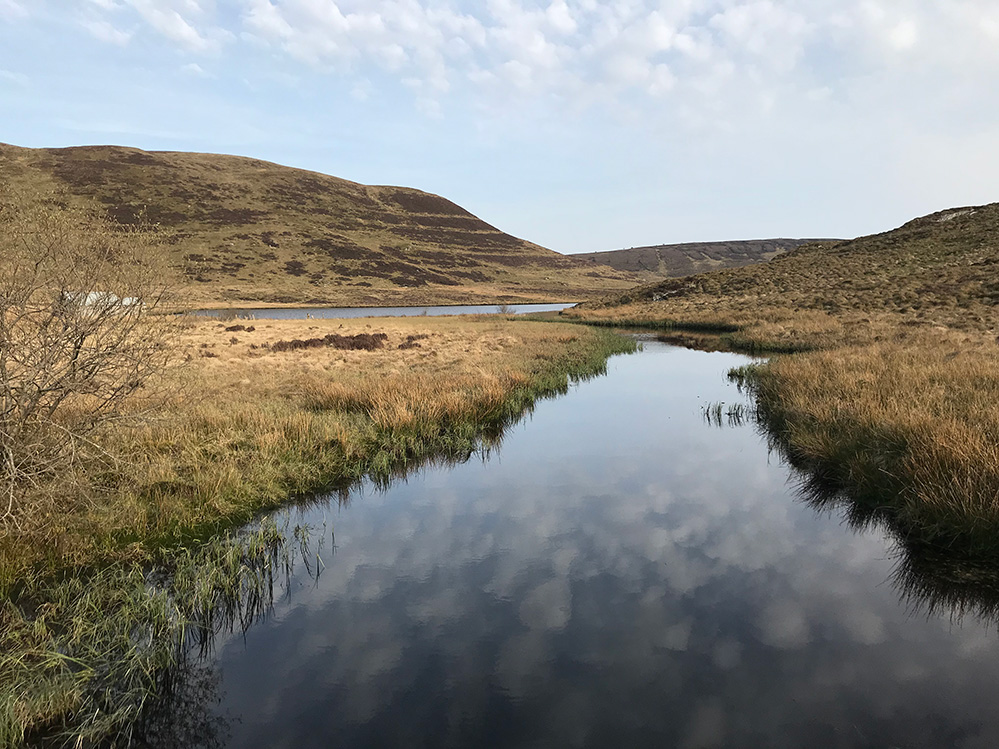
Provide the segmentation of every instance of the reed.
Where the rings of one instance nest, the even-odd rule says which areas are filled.
[[[156,567],[135,563],[72,571],[58,579],[26,579],[18,592],[19,605],[5,601],[0,642],[0,746],[42,743],[65,746],[106,745],[127,746],[141,737],[143,719],[173,673],[185,667],[191,655],[206,651],[219,633],[246,628],[270,609],[276,585],[291,575],[299,558],[293,541],[309,535],[309,530],[282,528],[266,520],[250,531],[224,534],[194,548],[175,549],[160,558]]]

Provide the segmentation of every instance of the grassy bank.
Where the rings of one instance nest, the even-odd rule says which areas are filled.
[[[796,465],[809,469],[819,481],[847,492],[857,502],[890,513],[896,531],[916,542],[947,548],[955,554],[978,556],[999,554],[999,354],[993,329],[916,324],[902,316],[770,309],[753,316],[743,313],[726,320],[738,329],[718,334],[717,309],[699,333],[696,318],[675,329],[662,319],[655,321],[664,341],[692,347],[771,355],[769,362],[753,367],[747,381],[756,398],[762,423]],[[601,310],[601,324],[607,324],[609,310]],[[635,309],[625,314],[633,322]]]
[[[141,556],[147,549],[243,521],[296,495],[348,485],[365,475],[383,478],[426,456],[465,459],[483,435],[494,434],[539,397],[563,391],[571,379],[600,372],[608,355],[627,349],[632,344],[610,333],[484,316],[480,318],[425,318],[350,320],[218,321],[197,317],[180,322],[174,338],[175,366],[150,400],[133,403],[138,420],[100,436],[117,461],[95,468],[86,487],[74,482],[75,499],[65,499],[60,512],[24,520],[23,533],[3,539],[0,583],[9,586],[27,565],[39,564],[41,551],[57,566],[121,554],[123,549]],[[348,340],[373,333],[382,336],[372,348],[294,347],[288,343],[333,336]]]
[[[666,339],[686,345],[779,355],[754,370],[751,381],[765,424],[794,462],[809,468],[820,481],[846,491],[856,502],[888,511],[899,532],[915,541],[970,555],[999,554],[999,346],[999,300],[994,271],[999,258],[999,204],[943,212],[917,219],[896,230],[847,242],[803,247],[761,265],[671,280],[638,289],[621,297],[567,311],[563,316],[595,325],[643,325],[661,330]]]
[[[60,511],[24,519],[22,533],[2,538],[0,634],[0,741],[13,745],[38,734],[60,735],[70,744],[77,736],[128,735],[166,668],[175,666],[186,632],[234,587],[237,601],[248,599],[241,575],[261,579],[262,541],[226,540],[226,530],[308,492],[346,488],[367,475],[384,481],[428,459],[463,460],[492,442],[538,398],[563,392],[573,380],[601,372],[609,355],[630,350],[633,343],[603,331],[485,316],[477,318],[432,318],[222,322],[201,318],[181,321],[173,342],[176,366],[167,374],[166,396],[134,403],[134,423],[112,427],[100,437],[117,462],[104,462],[72,483],[73,494],[61,497]],[[151,590],[147,570],[152,565],[187,573]]]
[[[759,407],[762,421],[797,466],[808,468],[824,485],[846,489],[853,500],[873,510],[888,510],[894,527],[904,538],[973,556],[996,554],[999,549],[999,352],[994,343],[978,337],[948,335],[938,332],[919,336],[911,333],[904,342],[881,342],[774,359],[768,365],[751,368],[747,381]]]

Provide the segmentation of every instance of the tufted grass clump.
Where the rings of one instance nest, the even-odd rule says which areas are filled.
[[[806,467],[825,481],[846,490],[858,503],[888,509],[905,537],[972,555],[999,553],[999,352],[993,343],[938,332],[924,336],[922,344],[887,342],[777,358],[767,364],[735,373],[754,393],[763,423],[795,464]]]

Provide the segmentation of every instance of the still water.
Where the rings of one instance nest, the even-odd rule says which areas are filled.
[[[425,468],[381,491],[369,486],[354,492],[347,503],[290,512],[293,520],[336,529],[318,580],[302,572],[266,620],[218,644],[213,667],[226,745],[234,747],[856,747],[860,746],[993,747],[999,745],[999,642],[994,627],[972,613],[960,620],[948,609],[930,612],[894,579],[903,553],[883,531],[851,529],[839,511],[818,511],[801,497],[799,479],[750,424],[718,427],[705,421],[702,405],[743,400],[724,375],[745,357],[685,350],[649,341],[641,354],[612,358],[607,376],[580,383],[565,397],[541,402],[489,456],[453,467]]]
[[[408,306],[400,307],[334,307],[241,309],[236,311],[238,316],[253,319],[319,319],[332,318],[336,319],[370,317],[441,316],[472,314],[492,314],[501,311],[500,305],[448,305],[423,307]],[[506,305],[502,310],[509,314],[522,314],[542,312],[558,311],[574,306],[574,303],[557,303],[553,304],[522,304]],[[200,316],[217,316],[224,313],[219,310],[200,310],[193,313]]]

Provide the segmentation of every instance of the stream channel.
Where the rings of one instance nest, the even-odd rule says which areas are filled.
[[[333,530],[318,578],[300,566],[264,621],[217,642],[207,667],[210,697],[199,698],[214,717],[217,745],[236,747],[860,747],[999,747],[999,644],[989,602],[925,576],[886,530],[852,527],[842,504],[822,507],[802,487],[803,478],[770,448],[754,423],[712,424],[704,417],[706,404],[746,402],[725,374],[747,357],[693,351],[645,340],[642,352],[612,358],[606,375],[577,384],[563,397],[540,401],[489,453],[455,466],[424,466],[382,490],[367,483],[347,498],[281,512],[287,521]]]

